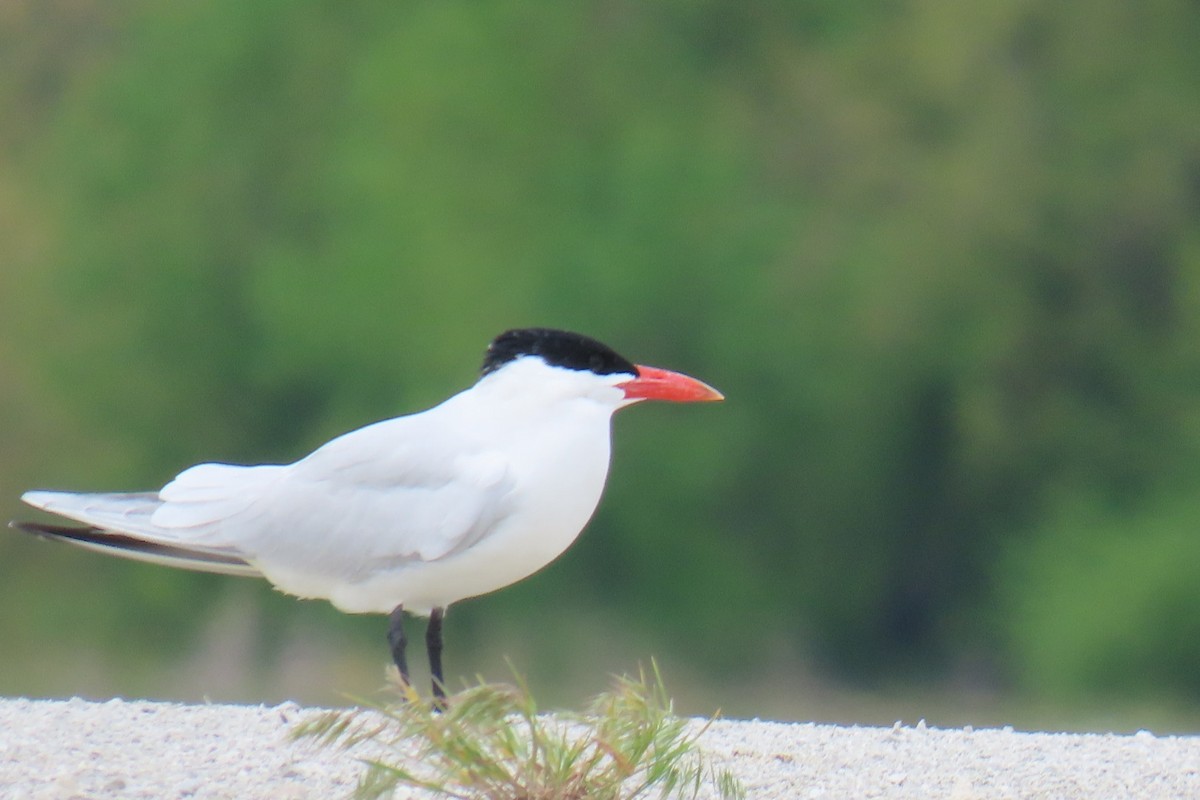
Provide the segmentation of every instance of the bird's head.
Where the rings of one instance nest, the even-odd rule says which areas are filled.
[[[722,400],[724,395],[707,384],[683,374],[659,368],[635,364],[599,341],[577,333],[543,328],[526,328],[507,331],[494,339],[486,352],[481,373],[485,377],[527,357],[535,357],[549,367],[597,378],[598,385],[619,390],[622,394],[614,396],[617,408],[645,400],[658,400],[672,402],[705,402]]]

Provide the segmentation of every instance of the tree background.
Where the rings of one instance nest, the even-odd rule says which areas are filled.
[[[448,628],[450,673],[504,678],[507,656],[541,694],[570,703],[654,654],[687,711],[885,722],[905,714],[952,722],[1195,727],[1200,715],[1200,157],[1200,10],[1182,0],[845,2],[773,0],[637,3],[212,1],[202,4],[12,0],[0,16],[0,514],[21,518],[24,488],[156,488],[192,462],[287,462],[345,429],[428,406],[471,383],[486,341],[509,326],[548,325],[586,331],[636,360],[695,373],[727,393],[722,407],[638,409],[616,420],[614,473],[595,521],[569,553],[533,580],[455,608]],[[298,603],[251,582],[132,565],[11,535],[0,537],[0,693],[332,702],[380,682],[383,620],[343,617],[320,603]]]

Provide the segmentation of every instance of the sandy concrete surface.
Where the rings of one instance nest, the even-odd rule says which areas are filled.
[[[1200,737],[1157,737],[1145,732],[1130,736],[1025,733],[1008,730],[943,730],[915,727],[877,728],[719,720],[702,736],[702,745],[716,761],[731,768],[747,787],[747,797],[817,799],[897,798],[967,800],[1170,798],[1200,800]],[[319,712],[292,704],[269,707],[138,702],[0,700],[0,799],[97,800],[104,798],[222,798],[288,800],[347,797],[361,769],[356,754],[306,741],[292,742],[287,734],[295,725]]]

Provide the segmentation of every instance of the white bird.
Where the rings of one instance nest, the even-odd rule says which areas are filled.
[[[408,682],[402,612],[430,617],[426,638],[436,702],[444,697],[441,659],[443,614],[451,603],[509,586],[549,564],[576,539],[599,503],[609,467],[611,418],[616,410],[643,400],[690,402],[723,400],[715,389],[680,373],[634,364],[600,342],[576,333],[547,329],[515,329],[499,335],[488,347],[477,383],[427,411],[375,423],[339,436],[293,464],[248,466],[208,463],[188,468],[157,492],[121,493],[26,492],[23,502],[84,524],[85,528],[13,522],[21,530],[128,558],[200,571],[264,577],[281,591],[303,598],[324,598],[346,613],[390,613],[388,642],[402,680]]]

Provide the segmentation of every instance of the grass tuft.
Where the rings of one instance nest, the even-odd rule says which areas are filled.
[[[366,769],[353,796],[364,800],[385,797],[405,785],[464,800],[633,800],[654,791],[659,798],[693,798],[709,783],[723,800],[741,800],[745,791],[731,773],[711,766],[697,743],[712,721],[696,726],[675,714],[655,663],[650,677],[641,669],[637,678],[618,676],[609,690],[595,697],[583,712],[540,713],[527,687],[518,677],[516,685],[480,683],[449,697],[446,709],[439,713],[410,686],[400,686],[398,702],[326,713],[298,727],[293,734],[348,748],[365,745],[376,748],[384,755],[365,759]]]

